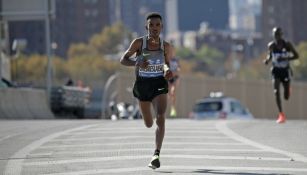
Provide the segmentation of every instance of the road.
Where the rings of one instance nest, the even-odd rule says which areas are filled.
[[[128,175],[153,174],[195,175],[199,174],[222,175],[303,175],[307,174],[307,121],[301,120],[288,121],[284,124],[277,124],[272,120],[226,121],[200,121],[184,119],[169,119],[166,123],[166,133],[160,159],[162,167],[153,171],[147,167],[154,150],[154,128],[149,129],[144,126],[142,120],[125,120],[120,121],[100,120],[24,120],[14,121],[0,120],[0,172],[5,175],[34,175],[38,174],[61,175],[122,174]]]

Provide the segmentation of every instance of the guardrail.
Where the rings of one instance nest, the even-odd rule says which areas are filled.
[[[0,118],[5,119],[50,119],[55,118],[51,111],[48,104],[45,90],[40,89],[26,88],[0,88]]]

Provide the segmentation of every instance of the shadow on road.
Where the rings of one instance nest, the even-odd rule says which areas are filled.
[[[192,171],[192,173],[205,173],[218,174],[233,175],[289,175],[291,174],[286,174],[270,173],[253,173],[237,172],[236,173],[230,172],[220,172],[219,170],[199,169],[201,170]]]
[[[202,169],[198,170],[197,170],[189,172],[182,172],[166,171],[155,171],[157,172],[167,174],[176,174],[180,173],[179,174],[183,173],[184,174],[188,173],[195,174],[193,173],[205,174],[209,173],[211,174],[232,175],[290,175],[292,174],[287,174],[271,173],[254,173],[238,172],[222,172],[219,170]]]

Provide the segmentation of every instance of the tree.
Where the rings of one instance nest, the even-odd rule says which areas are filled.
[[[302,42],[297,46],[297,50],[299,55],[299,59],[293,61],[292,66],[294,74],[294,77],[299,80],[306,81],[307,81],[307,42]]]
[[[113,54],[117,53],[120,49],[120,47],[123,43],[126,37],[131,38],[131,34],[125,29],[122,23],[118,22],[109,27],[105,27],[102,31],[103,32],[94,35],[89,41],[90,48],[91,47],[92,47],[100,54]]]
[[[68,58],[72,58],[81,56],[85,55],[89,56],[91,55],[95,55],[97,54],[97,50],[96,52],[95,48],[91,47],[88,45],[84,43],[80,43],[76,44],[73,44],[69,47],[68,52]]]
[[[194,58],[195,57],[193,51],[190,50],[190,49],[182,47],[183,48],[177,48],[176,51],[176,55],[181,58],[185,59],[185,60]]]
[[[266,51],[259,56],[259,57],[254,59],[247,63],[242,66],[238,73],[239,78],[246,79],[270,79],[271,75],[270,71],[270,67],[272,66],[263,64],[263,59],[266,58]]]
[[[223,53],[217,49],[215,48],[210,47],[206,45],[203,45],[196,53],[195,58],[199,61],[205,66],[206,72],[207,72],[211,75],[223,75],[224,73],[224,63],[226,59],[225,58]]]

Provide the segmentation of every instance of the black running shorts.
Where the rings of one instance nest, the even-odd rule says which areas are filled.
[[[271,71],[272,75],[273,80],[274,79],[277,79],[283,82],[289,82],[291,77],[290,69],[288,68],[284,68],[272,67]]]
[[[170,79],[169,78],[169,83],[172,84],[176,82],[179,77],[177,74],[176,76],[175,76]]]
[[[134,84],[133,91],[133,95],[138,99],[141,101],[151,101],[157,96],[161,94],[167,94],[168,92],[168,85],[167,80],[163,77],[158,77],[154,78],[137,78],[137,79]]]

